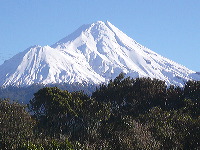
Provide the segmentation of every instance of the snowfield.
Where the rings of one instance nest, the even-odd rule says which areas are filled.
[[[139,77],[146,77],[155,78],[166,81],[167,85],[174,84],[172,85],[182,86],[187,80],[200,80],[200,74],[193,71],[156,53],[133,40],[109,22],[98,21],[98,22],[82,26],[74,32],[51,46],[33,46],[13,57],[0,66],[0,86],[6,86],[10,85],[19,86],[27,86],[32,84],[69,83],[77,82],[81,83],[85,82],[98,84],[99,83],[107,82],[111,79],[113,79],[122,72],[126,73],[126,75],[134,78]]]

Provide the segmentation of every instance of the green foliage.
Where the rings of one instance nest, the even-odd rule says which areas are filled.
[[[111,80],[109,84],[107,86],[105,85],[101,85],[100,88],[95,91],[92,95],[96,100],[101,101],[111,102],[114,107],[120,108],[116,111],[121,111],[130,115],[136,115],[144,112],[154,106],[161,105],[159,106],[164,106],[166,101],[166,86],[164,82],[156,79],[144,78],[130,79],[130,77],[126,78],[125,79],[123,74],[121,74],[113,81]]]
[[[162,150],[163,149],[193,149],[198,148],[198,141],[200,140],[199,135],[200,135],[199,128],[199,124],[197,124],[197,122],[199,123],[199,119],[195,119],[191,117],[188,113],[183,113],[182,110],[170,111],[164,111],[160,108],[157,107],[150,109],[148,114],[142,115],[139,116],[138,119],[147,126],[157,140],[160,141]],[[195,131],[197,133],[194,133],[194,129]]]
[[[15,149],[22,141],[27,140],[33,137],[33,132],[32,130],[34,126],[35,122],[31,117],[30,114],[25,111],[25,107],[17,103],[10,103],[9,100],[0,100],[0,148],[3,149]]]
[[[67,149],[71,150],[76,149],[86,149],[90,150],[103,149],[110,149],[114,150],[123,149],[131,150],[156,149],[186,149],[191,150],[196,149],[200,149],[199,140],[200,142],[200,107],[199,103],[200,99],[200,81],[188,81],[184,88],[177,87],[173,86],[167,87],[164,82],[156,79],[144,78],[131,79],[130,77],[125,78],[125,76],[122,72],[120,75],[106,85],[100,85],[90,97],[82,91],[76,92],[71,92],[55,87],[44,87],[35,93],[28,106],[30,114],[25,110],[25,107],[17,103],[12,103],[8,100],[0,100],[0,143],[1,149],[34,150],[40,150]]]
[[[70,142],[67,140],[60,142],[62,141],[54,140],[48,140],[50,141],[46,141],[46,143],[41,143],[43,144],[37,143],[38,144],[34,143],[30,142],[31,141],[25,142],[18,147],[17,150],[75,150],[75,145],[76,147],[76,149],[82,148],[82,147],[79,143],[75,143],[74,145]]]
[[[200,81],[189,81],[185,84],[184,93],[187,98],[189,98],[195,100],[199,100],[200,98]]]
[[[188,81],[186,84],[184,89],[185,101],[184,101],[186,106],[185,109],[190,112],[191,115],[197,118],[198,116],[199,118],[200,110],[200,81]]]
[[[36,93],[35,92],[34,97],[30,102],[29,108],[33,113],[34,111],[34,115],[39,122],[38,126],[42,128],[44,132],[49,133],[52,135],[59,136],[59,134],[64,134],[69,131],[73,124],[77,121],[79,108],[81,108],[82,102],[82,100],[76,96],[76,93],[74,97],[73,98],[73,94],[67,91],[63,91],[59,89],[56,87],[47,87],[40,90]]]
[[[184,106],[184,100],[183,102],[184,96],[184,92],[182,88],[173,86],[172,84],[167,90],[166,102],[165,105],[167,106],[163,107],[163,108],[167,110],[178,109],[179,109]]]

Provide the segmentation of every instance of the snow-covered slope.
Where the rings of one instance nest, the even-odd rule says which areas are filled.
[[[25,86],[35,83],[49,84],[50,83],[62,83],[66,82],[69,83],[78,82],[99,83],[106,82],[116,77],[119,73],[123,72],[132,77],[149,77],[164,80],[168,85],[171,84],[182,86],[184,82],[191,79],[198,80],[200,79],[200,75],[191,70],[164,57],[139,44],[121,31],[109,22],[98,21],[98,22],[91,24],[82,26],[73,33],[59,41],[51,46],[34,46],[15,56],[0,66],[0,86],[15,85]]]

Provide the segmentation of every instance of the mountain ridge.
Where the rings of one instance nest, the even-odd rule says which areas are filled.
[[[33,46],[18,54],[13,57],[0,66],[1,75],[0,76],[0,86],[6,86],[10,85],[25,86],[37,83],[39,84],[66,83],[80,82],[79,83],[85,82],[97,84],[107,82],[111,79],[114,79],[118,74],[122,72],[134,78],[139,77],[146,77],[155,78],[166,81],[166,85],[173,84],[181,87],[187,80],[200,80],[200,75],[179,64],[160,55],[136,42],[136,41],[129,37],[109,22],[98,21],[95,23],[84,25],[79,28],[74,32],[50,46]]]

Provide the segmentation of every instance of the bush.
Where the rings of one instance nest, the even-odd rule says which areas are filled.
[[[35,123],[35,122],[31,117],[29,113],[25,111],[25,106],[23,106],[15,102],[13,103],[9,102],[9,100],[0,100],[0,145],[1,149],[15,149],[21,142],[26,141],[32,138],[33,136],[33,130]]]

